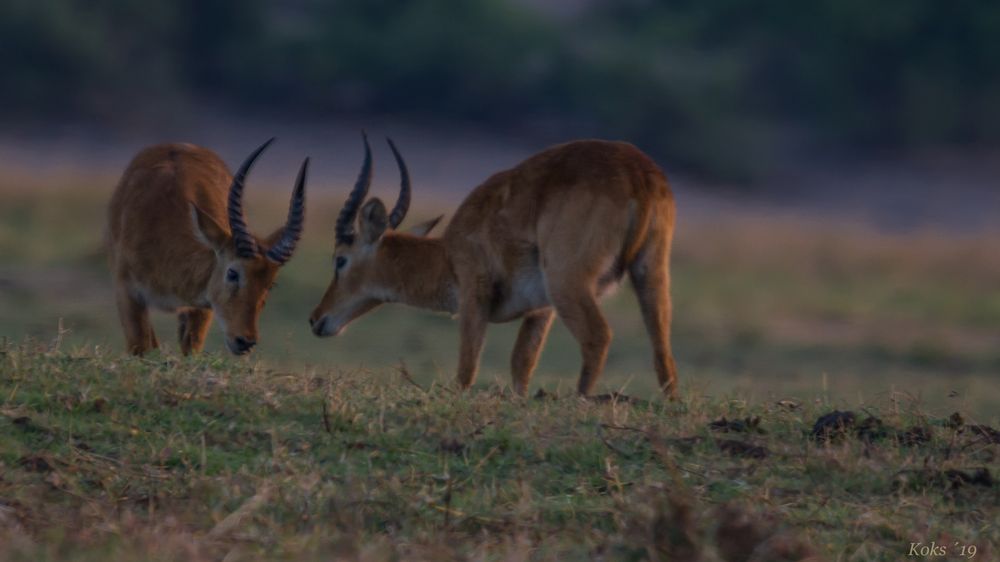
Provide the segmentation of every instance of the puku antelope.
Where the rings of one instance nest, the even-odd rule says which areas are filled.
[[[460,325],[459,385],[467,389],[475,380],[487,323],[523,318],[511,359],[513,389],[524,396],[555,314],[559,315],[579,343],[583,362],[577,390],[583,395],[590,394],[603,369],[612,334],[598,304],[598,298],[617,285],[627,271],[634,285],[652,346],[659,385],[668,398],[677,396],[677,374],[670,344],[669,258],[675,218],[675,201],[664,173],[649,157],[628,143],[586,139],[550,147],[511,169],[494,174],[464,199],[441,238],[426,237],[437,219],[406,233],[395,231],[406,215],[412,190],[406,166],[395,146],[389,141],[402,178],[399,199],[390,214],[378,198],[366,199],[372,176],[371,152],[366,139],[362,171],[337,220],[333,280],[309,321],[316,336],[338,335],[350,322],[384,302],[397,302],[458,315]]]
[[[258,319],[279,268],[291,258],[302,232],[304,219],[304,193],[309,159],[304,160],[294,186],[286,224],[266,238],[258,238],[248,231],[242,205],[245,178],[260,154],[274,141],[273,137],[254,151],[232,177],[225,163],[213,151],[188,144],[163,144],[144,149],[131,161],[116,189],[109,207],[108,242],[111,267],[115,283],[117,305],[129,352],[138,355],[159,346],[147,313],[150,306],[178,314],[180,347],[184,355],[201,350],[214,312],[218,313],[228,350],[239,356],[252,350],[258,340]]]

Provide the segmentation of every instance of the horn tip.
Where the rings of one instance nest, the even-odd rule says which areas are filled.
[[[308,173],[310,161],[310,157],[306,157],[303,162],[300,168],[295,188],[295,192],[303,192],[305,186],[306,180]]]
[[[310,161],[310,157],[306,157],[303,162],[300,168],[297,180],[296,186],[296,190],[302,191],[304,187],[308,173]]]

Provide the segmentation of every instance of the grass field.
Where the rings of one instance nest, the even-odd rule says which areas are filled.
[[[996,560],[1000,538],[1000,487],[994,481],[1000,433],[891,402],[857,411],[856,423],[819,441],[809,433],[816,418],[834,407],[826,401],[751,404],[739,399],[707,399],[688,391],[680,402],[585,402],[571,395],[519,399],[497,384],[459,395],[444,381],[423,386],[392,370],[278,370],[219,357],[138,359],[89,350],[64,351],[22,344],[0,347],[0,559],[7,560],[499,560],[907,560],[912,543],[947,545],[950,559]]]
[[[922,232],[888,234],[871,227],[772,213],[735,212],[687,219],[682,206],[673,262],[674,336],[683,400],[662,404],[656,397],[649,348],[630,287],[604,303],[615,337],[599,393],[622,392],[651,402],[584,403],[572,396],[580,361],[574,341],[557,322],[530,391],[544,390],[546,399],[511,398],[507,365],[517,323],[491,326],[478,385],[467,395],[451,390],[458,334],[451,318],[389,305],[358,321],[341,337],[321,341],[310,334],[305,320],[329,281],[334,202],[311,198],[302,249],[282,272],[263,316],[261,345],[250,359],[234,359],[222,354],[221,334],[213,327],[205,356],[178,358],[173,317],[154,315],[163,350],[143,359],[125,358],[100,241],[106,190],[0,190],[0,560],[42,560],[446,559],[771,560],[907,560],[911,542],[949,544],[949,559],[958,559],[958,546],[976,547],[978,561],[1000,556],[997,436],[975,425],[1000,425],[1000,258],[990,237]],[[834,410],[854,410],[857,422],[831,443],[818,442],[809,433],[818,416]],[[281,221],[285,198],[251,191],[250,223],[265,231]],[[725,435],[708,427],[721,417],[736,422]],[[412,221],[435,210],[417,208]],[[966,425],[948,420],[957,411]]]

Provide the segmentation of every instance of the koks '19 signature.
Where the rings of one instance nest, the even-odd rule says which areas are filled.
[[[908,556],[913,557],[943,557],[948,556],[948,550],[949,546],[953,548],[952,554],[961,557],[970,559],[974,558],[977,552],[977,547],[974,545],[967,545],[956,542],[951,545],[939,545],[934,540],[929,543],[919,542],[911,542]]]

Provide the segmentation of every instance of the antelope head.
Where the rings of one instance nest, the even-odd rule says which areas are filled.
[[[334,273],[333,278],[321,301],[311,315],[309,321],[315,335],[322,337],[338,335],[350,322],[385,302],[401,300],[405,282],[405,258],[390,248],[393,242],[404,242],[425,237],[442,218],[437,218],[414,227],[406,233],[395,232],[407,214],[411,198],[411,185],[407,166],[392,140],[387,139],[400,172],[401,182],[398,198],[391,212],[387,212],[386,206],[376,196],[365,201],[372,179],[372,158],[370,144],[364,135],[364,160],[358,179],[339,215],[336,224],[336,241],[333,259]]]
[[[255,346],[258,338],[258,320],[278,271],[291,257],[302,234],[304,219],[304,193],[309,161],[308,157],[302,164],[293,190],[286,223],[269,236],[262,239],[255,236],[248,231],[242,205],[245,178],[259,155],[274,141],[273,137],[255,150],[243,163],[233,177],[228,196],[227,209],[228,228],[196,205],[191,204],[191,214],[197,237],[215,252],[215,260],[205,293],[206,299],[218,317],[225,334],[226,347],[235,355],[246,354]]]

